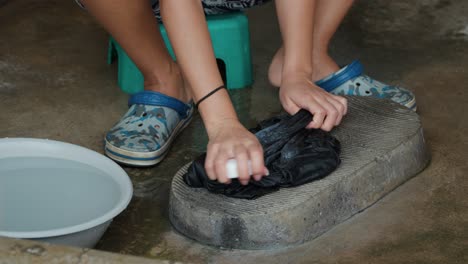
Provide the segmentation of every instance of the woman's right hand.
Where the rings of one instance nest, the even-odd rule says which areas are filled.
[[[225,119],[217,125],[215,129],[210,129],[206,160],[205,161],[205,169],[210,179],[219,181],[221,183],[230,183],[230,180],[227,176],[226,165],[229,159],[236,159],[240,184],[247,185],[250,179],[248,165],[248,161],[251,160],[252,174],[255,180],[259,181],[263,176],[268,174],[268,171],[264,164],[264,156],[262,147],[257,138],[244,127],[238,120],[232,119]]]

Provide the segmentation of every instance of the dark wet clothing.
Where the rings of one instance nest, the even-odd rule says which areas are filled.
[[[312,121],[312,116],[308,111],[302,110],[293,116],[283,115],[263,121],[255,128],[251,130],[259,140],[264,151],[265,164],[271,174],[258,181],[251,179],[248,185],[241,185],[237,179],[233,179],[231,183],[227,185],[209,179],[204,169],[205,153],[197,158],[192,164],[183,178],[185,183],[192,187],[199,188],[205,188],[212,192],[236,198],[254,199],[282,188],[293,187],[320,179],[328,175],[340,165],[340,142],[334,137],[330,133],[315,129],[304,129]]]

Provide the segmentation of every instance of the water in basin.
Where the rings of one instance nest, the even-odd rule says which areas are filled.
[[[103,171],[83,163],[63,159],[35,157],[8,158],[0,159],[0,231],[19,232],[42,231],[67,227],[83,223],[99,217],[113,208],[119,201],[121,194],[118,184]]]

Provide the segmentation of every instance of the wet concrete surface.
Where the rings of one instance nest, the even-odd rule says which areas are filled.
[[[441,0],[405,1],[395,1],[375,0],[373,1],[357,1],[352,10],[353,15],[349,17],[353,24],[359,28],[363,36],[364,42],[382,45],[393,49],[398,48],[406,48],[411,47],[417,49],[422,41],[430,41],[436,38],[452,38],[467,39],[467,32],[468,17],[465,15],[468,8],[468,2],[463,0]]]
[[[169,223],[167,208],[171,178],[179,168],[204,150],[207,140],[199,115],[178,139],[164,162],[150,169],[126,168],[135,186],[135,196],[128,209],[118,216],[96,248],[102,250],[151,258],[198,263],[400,263],[468,263],[468,201],[466,194],[468,187],[467,169],[468,121],[464,114],[468,109],[466,86],[468,79],[468,43],[454,35],[442,35],[407,24],[406,30],[415,34],[375,34],[356,22],[363,11],[354,9],[337,34],[331,48],[332,53],[341,65],[359,57],[366,67],[366,72],[377,79],[407,87],[415,93],[427,141],[432,152],[432,163],[426,170],[390,194],[373,206],[318,238],[301,246],[279,250],[241,251],[226,250],[203,246],[174,232]],[[84,12],[75,6],[74,1],[44,0],[0,1],[0,129],[0,137],[31,137],[55,139],[80,145],[103,153],[103,135],[126,110],[127,96],[118,90],[116,66],[106,66],[107,34]],[[252,40],[252,50],[256,82],[253,87],[232,92],[232,97],[242,121],[249,126],[280,111],[276,90],[268,84],[266,74],[269,60],[281,42],[271,4],[249,12]],[[369,16],[370,22],[387,24],[376,16]],[[361,8],[373,8],[370,3]]]
[[[123,264],[161,264],[178,263],[165,260],[156,260],[147,258],[131,256],[82,248],[70,247],[27,240],[4,238],[0,237],[0,264],[23,263],[42,263],[53,264],[57,263],[76,264],[80,264],[84,263],[89,264],[100,264],[104,263]]]

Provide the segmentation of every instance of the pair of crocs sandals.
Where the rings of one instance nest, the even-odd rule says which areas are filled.
[[[194,110],[194,103],[185,103],[160,93],[149,91],[144,91],[131,96],[129,100],[129,109],[119,122],[108,132],[105,138],[105,152],[107,156],[120,163],[133,166],[152,166],[163,160],[175,138],[191,121]],[[323,79],[316,82],[318,86],[333,94],[355,96],[370,96],[392,100],[412,110],[416,110],[416,103],[414,95],[409,91],[400,87],[387,85],[372,79],[363,74],[363,66],[359,61],[355,61]]]

